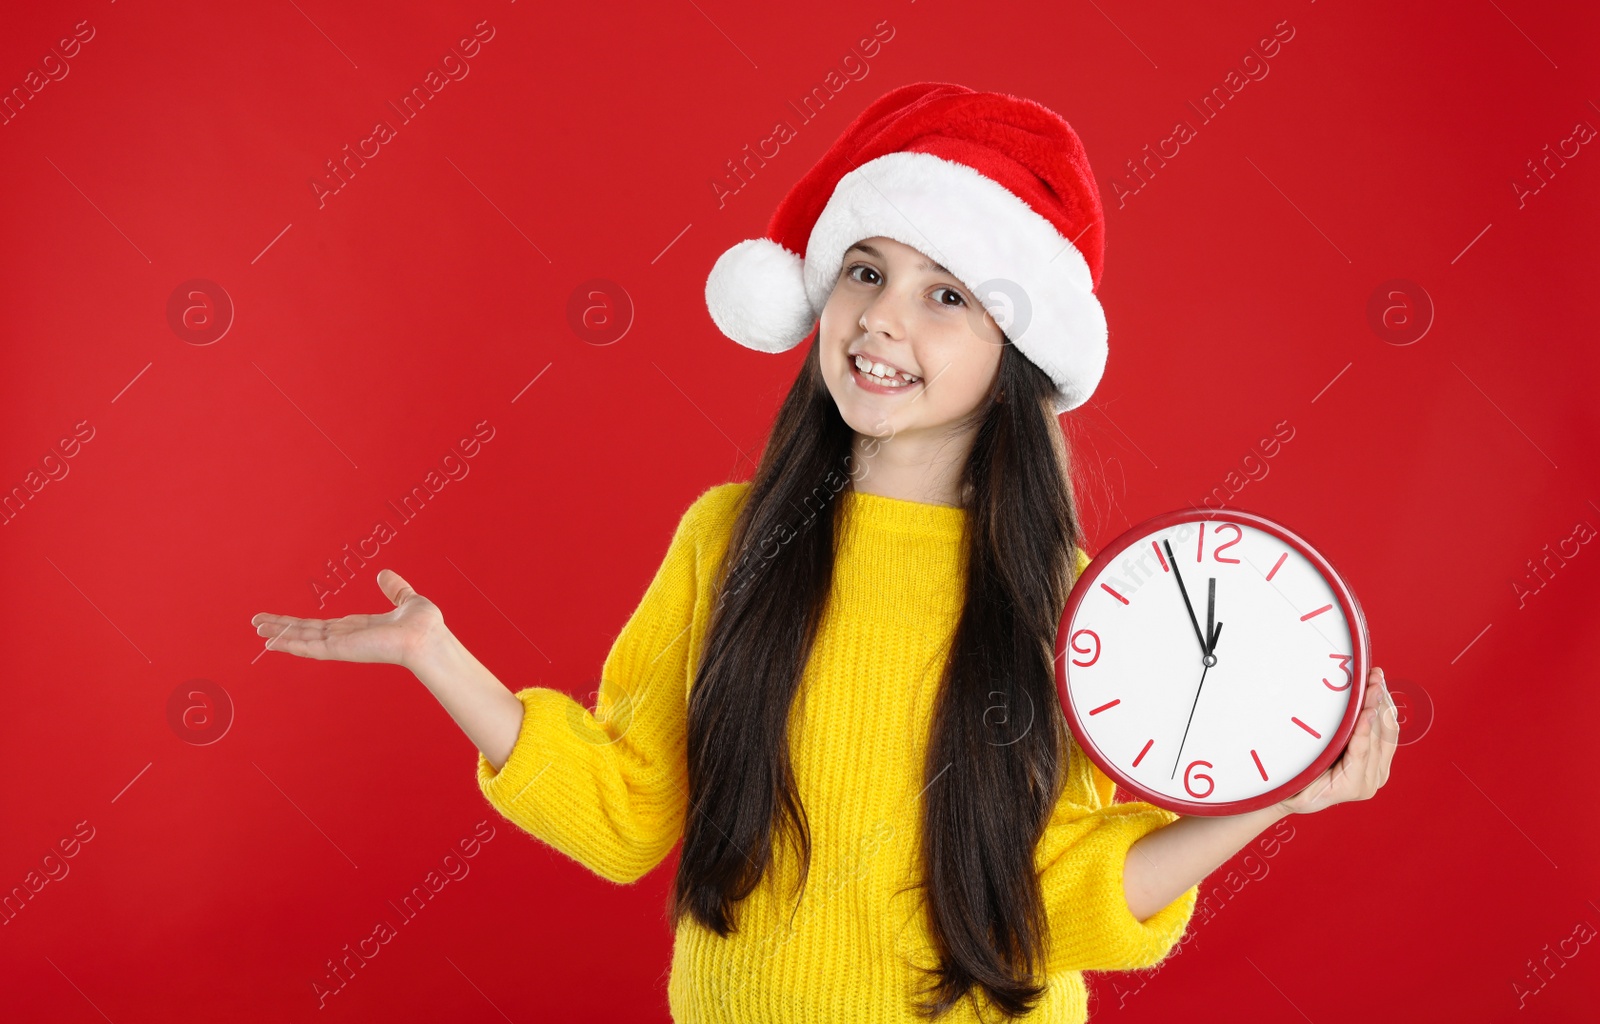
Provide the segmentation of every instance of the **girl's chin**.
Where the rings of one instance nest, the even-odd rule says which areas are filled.
[[[840,407],[841,416],[849,427],[860,435],[886,438],[893,435],[901,428],[904,417],[898,410],[881,408],[869,402],[858,401]]]

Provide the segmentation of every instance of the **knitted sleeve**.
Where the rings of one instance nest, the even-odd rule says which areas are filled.
[[[1035,853],[1050,929],[1049,974],[1067,970],[1125,970],[1150,966],[1161,961],[1184,934],[1196,903],[1198,884],[1152,916],[1140,922],[1129,909],[1123,887],[1123,869],[1129,850],[1143,836],[1177,819],[1179,815],[1145,802],[1114,803],[1115,785],[1072,741],[1068,761],[1068,782]],[[1078,573],[1088,565],[1089,558],[1079,550]]]
[[[691,629],[696,612],[697,574],[696,515],[706,505],[704,494],[682,515],[664,560],[606,657],[593,711],[557,689],[530,686],[517,692],[525,715],[514,748],[498,774],[480,751],[476,777],[483,795],[508,820],[608,880],[628,884],[644,876],[664,858],[681,836],[686,812],[686,707]]]
[[[1138,839],[1179,818],[1177,814],[1144,802],[1122,802],[1094,808],[1063,799],[1057,806],[1038,847],[1036,860],[1050,928],[1050,952],[1046,963],[1048,974],[1068,970],[1125,970],[1151,966],[1161,961],[1184,935],[1198,896],[1198,884],[1142,922],[1130,912],[1123,887],[1123,868],[1130,849]]]

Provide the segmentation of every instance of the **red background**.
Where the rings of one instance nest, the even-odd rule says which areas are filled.
[[[1107,202],[1109,368],[1091,403],[1067,415],[1092,551],[1135,520],[1200,501],[1282,420],[1295,432],[1233,503],[1293,525],[1346,574],[1370,619],[1374,657],[1407,705],[1406,741],[1378,798],[1288,820],[1293,837],[1214,874],[1181,952],[1150,977],[1093,976],[1095,1020],[1573,1020],[1600,996],[1600,945],[1559,941],[1600,923],[1594,734],[1598,547],[1585,544],[1526,600],[1513,589],[1546,545],[1599,525],[1594,288],[1600,143],[1586,144],[1521,203],[1513,184],[1581,122],[1600,127],[1600,14],[1592,5],[1249,2],[1220,13],[1189,4],[639,4],[144,4],[123,0],[11,13],[0,41],[0,87],[15,88],[80,21],[95,35],[0,131],[1,487],[67,468],[0,529],[5,608],[0,888],[20,887],[81,821],[94,837],[0,930],[5,1016],[19,1020],[664,1020],[671,939],[662,912],[676,854],[635,887],[614,887],[502,821],[476,790],[472,745],[404,669],[266,655],[248,620],[255,611],[332,616],[387,608],[373,575],[391,566],[439,604],[456,633],[509,687],[544,684],[591,696],[605,652],[656,569],[681,510],[710,484],[745,477],[804,350],[764,356],[723,339],[706,314],[702,286],[718,253],[761,232],[778,199],[862,108],[893,85],[936,79],[1030,96],[1062,113],[1083,136]],[[494,838],[319,1012],[325,961],[363,937],[485,820]],[[482,422],[492,440],[321,607],[312,582],[434,469]],[[237,308],[228,334],[206,346],[168,324],[168,297],[196,277],[221,285]],[[1436,311],[1420,342],[1393,345],[1368,319],[1369,296],[1391,278],[1424,288]],[[196,746],[168,721],[168,696],[200,677],[232,695],[232,722],[220,741]],[[624,288],[634,307],[627,335],[603,346],[568,325],[568,298],[594,277]],[[414,120],[402,124],[390,107],[481,21],[495,36]],[[1279,24],[1294,36],[1208,124],[1191,108]],[[790,108],[881,22],[894,34],[808,123]],[[320,206],[310,182],[385,117],[396,137]],[[783,118],[797,135],[720,207],[711,183]],[[1120,206],[1113,184],[1182,117],[1197,134]],[[94,436],[67,460],[53,454],[79,423]]]

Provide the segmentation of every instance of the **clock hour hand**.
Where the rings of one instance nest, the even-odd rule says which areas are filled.
[[[1179,571],[1177,561],[1174,557],[1168,541],[1163,539],[1162,544],[1166,551],[1169,561],[1176,579],[1203,655],[1209,655],[1209,646],[1206,637],[1202,635],[1191,603],[1189,599]]]
[[[1214,631],[1214,613],[1215,609],[1216,579],[1213,577],[1208,579],[1208,602],[1205,653],[1210,654],[1213,642],[1212,638]]]
[[[1214,623],[1216,579],[1210,578],[1208,584],[1208,621],[1206,634],[1208,639],[1205,648],[1205,661],[1208,666],[1215,664],[1215,650],[1222,623],[1218,621]]]

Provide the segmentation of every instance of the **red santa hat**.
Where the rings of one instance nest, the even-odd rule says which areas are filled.
[[[741,241],[719,256],[708,277],[705,299],[712,319],[725,335],[748,348],[774,353],[789,350],[810,336],[839,274],[845,249],[866,237],[883,236],[912,247],[942,264],[977,297],[1022,354],[1048,373],[1057,386],[1053,405],[1058,414],[1085,403],[1100,382],[1107,356],[1107,325],[1095,291],[1101,277],[1105,223],[1099,193],[1081,141],[1065,119],[1033,100],[945,83],[923,82],[894,88],[866,108],[780,202],[763,237]]]

